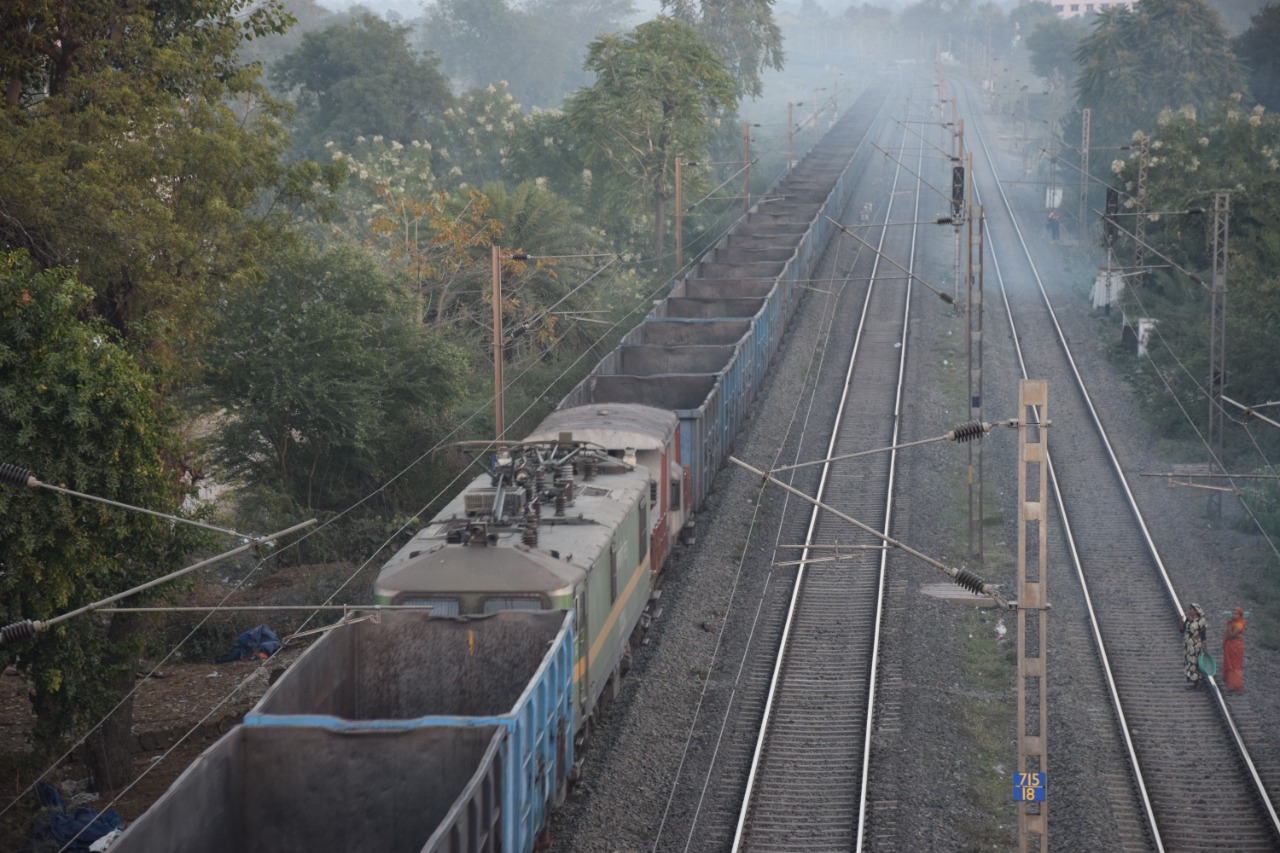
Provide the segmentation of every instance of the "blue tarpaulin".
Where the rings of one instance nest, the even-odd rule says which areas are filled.
[[[122,819],[114,810],[100,813],[95,809],[83,807],[68,811],[58,790],[45,782],[38,782],[37,791],[42,809],[33,822],[31,834],[22,848],[22,853],[39,853],[46,850],[88,851],[92,843],[107,834],[124,826]]]
[[[271,629],[265,625],[261,625],[242,633],[230,651],[217,659],[218,663],[230,662],[240,660],[253,660],[268,657],[278,651],[281,645],[277,634]]]

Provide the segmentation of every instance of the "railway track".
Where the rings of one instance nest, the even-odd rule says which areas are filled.
[[[733,849],[789,851],[856,849],[864,821],[865,777],[885,580],[885,554],[881,540],[814,506],[804,526],[791,541],[813,546],[803,549],[791,601]],[[884,227],[891,222],[916,222],[919,218],[921,166],[896,169],[880,225],[861,239],[876,245],[876,252],[862,252],[850,278],[867,278],[829,442],[821,455],[830,458],[893,446],[897,437],[906,353],[911,285],[898,268],[882,260],[888,255],[911,269],[918,226]],[[896,457],[890,452],[822,465],[817,494],[819,499],[888,536]],[[896,147],[900,159],[909,140],[905,130]]]
[[[1000,181],[996,155],[987,145],[981,121],[970,125],[970,141],[977,141],[974,170],[979,200],[985,203],[987,244],[995,269],[987,274],[989,306],[999,306],[1016,342],[1023,375],[1048,379],[1053,423],[1050,436],[1051,486],[1060,516],[1049,530],[1053,546],[1065,554],[1079,592],[1080,612],[1055,607],[1054,619],[1079,619],[1089,624],[1128,765],[1127,792],[1112,777],[1109,796],[1132,797],[1144,837],[1125,841],[1159,850],[1280,850],[1280,825],[1272,799],[1280,789],[1274,750],[1263,734],[1236,723],[1231,705],[1212,682],[1206,690],[1188,691],[1180,672],[1181,638],[1175,624],[1183,603],[1127,479],[1126,471],[1108,436],[1105,415],[1094,406],[1088,383],[1077,365],[1014,208]],[[1051,601],[1059,603],[1053,589],[1066,583],[1060,572],[1050,588]],[[1052,779],[1054,738],[1050,730],[1050,775]],[[992,282],[998,284],[998,299],[992,297]],[[1250,749],[1255,745],[1264,749],[1257,757]],[[1050,679],[1055,678],[1051,650]]]
[[[771,516],[781,519],[776,527],[753,533],[749,556],[722,623],[703,627],[718,632],[717,646],[675,781],[653,845],[654,850],[727,850],[732,846],[773,674],[772,663],[787,621],[796,568],[769,569],[770,561],[796,558],[797,550],[778,557],[777,545],[804,541],[810,516],[808,504],[788,501],[785,493],[765,491],[765,504],[776,497]],[[858,338],[858,324],[847,321],[863,309],[877,256],[848,238],[840,238],[807,300],[830,300],[831,310],[823,312],[821,329],[791,330],[791,347],[812,350],[814,360],[809,369],[812,386],[805,389],[804,410],[797,412],[785,449],[787,462],[822,457],[832,443],[830,423],[820,425],[849,376],[845,360]],[[859,177],[859,189],[841,221],[856,221],[864,207],[894,196],[874,170],[880,165],[873,145],[890,145],[890,113],[903,107],[880,94],[874,115],[864,115],[856,142],[845,142],[841,155]],[[821,628],[801,627],[802,635],[824,635],[832,652],[824,654],[829,672],[846,669],[850,657],[865,658],[872,641],[868,635],[860,652],[848,646],[852,631],[863,621],[868,595],[842,592],[837,597],[855,608]],[[903,323],[905,283],[895,269],[895,280],[879,288],[897,291],[897,306],[888,296],[864,317],[863,348],[888,349],[890,373],[896,371],[899,333],[877,325],[875,311],[896,310],[898,327]],[[823,565],[829,582],[845,590],[852,572],[860,585],[873,581],[878,552],[862,552],[857,560]],[[849,398],[853,416],[877,421],[876,432],[892,435],[892,394],[876,405],[883,418],[875,416],[864,399]],[[849,689],[867,691],[841,674],[842,685],[824,684],[828,707],[847,708]],[[909,218],[909,198],[896,198],[891,209],[883,203],[876,212],[878,221]],[[845,795],[834,793],[832,775],[817,767],[810,784],[832,793],[808,797],[831,802]],[[815,467],[792,472],[793,481],[809,495],[816,492],[820,475]],[[852,735],[841,739],[861,751],[865,737],[865,724],[855,722]],[[894,229],[867,229],[866,240],[895,240]],[[884,491],[866,514],[872,519],[884,516],[887,504]],[[865,473],[862,469],[837,473],[837,489]],[[851,542],[852,528],[839,534],[828,530],[826,542]],[[883,447],[889,438],[872,439],[861,426],[853,426],[871,446]],[[789,849],[821,849],[826,843],[812,840]],[[803,730],[807,724],[790,709],[782,712]],[[859,677],[865,683],[871,662],[866,659]],[[819,692],[811,688],[803,700],[813,702]],[[863,369],[870,370],[874,356],[865,355]],[[818,594],[817,582],[809,584],[810,597]],[[903,171],[899,181],[916,180]],[[836,731],[847,732],[843,721]]]

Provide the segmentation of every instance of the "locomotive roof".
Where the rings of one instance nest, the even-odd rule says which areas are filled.
[[[488,474],[478,477],[383,566],[376,582],[376,594],[394,596],[403,592],[447,591],[488,593],[551,592],[564,589],[578,582],[607,549],[613,533],[639,499],[648,500],[650,474],[643,466],[630,469],[617,466],[589,481],[577,481],[574,505],[566,508],[564,518],[554,518],[546,509],[540,522],[538,543],[532,547],[522,544],[520,529],[513,527],[496,530],[497,540],[486,545],[447,543],[445,534],[465,517],[465,493],[491,487]]]
[[[554,411],[525,439],[532,441],[556,440],[561,432],[571,432],[575,441],[587,442],[613,450],[632,448],[639,450],[659,450],[668,443],[677,426],[677,418],[672,411],[638,404],[624,403],[610,403],[578,406]]]

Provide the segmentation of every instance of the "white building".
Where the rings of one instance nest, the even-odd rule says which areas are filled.
[[[1092,2],[1079,2],[1079,0],[1048,0],[1060,18],[1074,18],[1092,14],[1117,7],[1126,7],[1131,9],[1134,4],[1133,0],[1092,0]]]

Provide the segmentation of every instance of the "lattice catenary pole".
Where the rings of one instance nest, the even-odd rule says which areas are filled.
[[[1077,225],[1081,236],[1085,235],[1086,217],[1088,210],[1087,199],[1088,193],[1090,130],[1091,112],[1090,108],[1083,108],[1082,113],[1081,175],[1080,187],[1079,210]]]
[[[1020,774],[1040,774],[1039,779],[1047,781],[1047,633],[1048,603],[1046,586],[1048,493],[1047,488],[1047,440],[1048,436],[1047,385],[1046,380],[1022,380],[1019,384],[1019,411],[1023,426],[1020,431],[1018,477],[1019,521],[1017,561],[1018,587],[1018,618],[1017,715],[1018,769]],[[1048,798],[1019,804],[1019,852],[1026,853],[1033,837],[1037,837],[1040,853],[1048,852]]]

